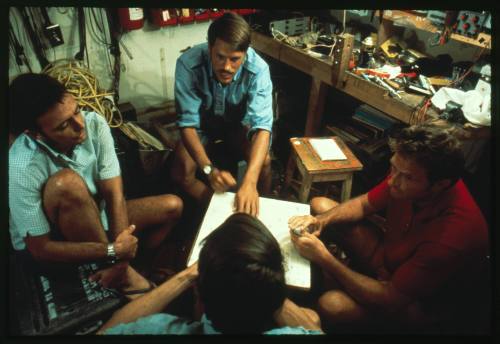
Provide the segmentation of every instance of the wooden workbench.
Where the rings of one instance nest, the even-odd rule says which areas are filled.
[[[304,136],[311,136],[319,134],[327,94],[328,86],[334,87],[407,124],[413,124],[426,119],[427,117],[422,118],[415,115],[415,110],[425,97],[408,93],[401,94],[402,100],[391,97],[386,89],[372,82],[366,80],[348,71],[348,63],[352,52],[353,36],[348,34],[343,35],[343,40],[335,50],[333,59],[323,59],[312,56],[300,49],[292,47],[277,40],[254,31],[252,37],[252,45],[255,49],[307,74],[312,76]],[[434,117],[432,111],[429,116]]]

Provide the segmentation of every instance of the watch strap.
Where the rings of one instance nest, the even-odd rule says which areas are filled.
[[[107,260],[112,263],[116,262],[117,258],[116,252],[113,243],[109,243],[107,246]]]

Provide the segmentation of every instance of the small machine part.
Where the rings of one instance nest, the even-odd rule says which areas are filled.
[[[476,12],[467,10],[463,10],[459,12],[455,28],[455,32],[458,34],[470,37],[476,37],[482,31],[485,24],[489,25],[491,31],[491,20],[488,20],[489,12],[484,11],[482,12]]]
[[[446,11],[434,10],[431,10],[427,11],[427,19],[432,23],[437,26],[443,26],[445,22],[446,15]]]
[[[443,113],[439,115],[439,118],[442,119],[455,123],[463,124],[467,122],[466,118],[465,118],[462,110],[461,109],[462,105],[450,100],[446,103],[446,107]]]
[[[491,34],[491,16],[492,16],[490,12],[489,11],[483,23],[481,31],[487,33],[487,34]]]
[[[348,13],[357,15],[362,17],[367,16],[368,16],[369,12],[369,10],[347,10]]]
[[[379,63],[375,60],[374,56],[375,48],[375,43],[372,37],[371,36],[367,36],[361,43],[361,51],[359,67],[370,68],[376,68],[380,67]]]
[[[431,91],[423,88],[418,85],[415,84],[410,82],[410,83],[407,84],[407,90],[413,91],[419,93],[426,95],[432,95]]]
[[[269,24],[269,30],[271,31],[276,30],[283,34],[290,36],[295,36],[303,34],[309,30],[310,17],[299,17],[293,18],[283,20],[271,21]]]
[[[390,94],[400,99],[402,98],[397,92],[397,91],[390,86],[379,77],[377,76],[374,77],[374,78],[377,83],[384,88],[388,90]]]
[[[403,42],[399,41],[399,39],[395,36],[393,36],[380,45],[380,48],[387,57],[393,59],[391,58],[396,58],[399,54],[403,52],[406,46],[407,45]]]

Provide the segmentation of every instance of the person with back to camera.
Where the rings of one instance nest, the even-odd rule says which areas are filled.
[[[175,157],[172,169],[172,177],[191,197],[200,202],[207,202],[213,192],[224,192],[236,185],[236,181],[229,171],[221,170],[214,166],[207,152],[219,141],[223,141],[225,151],[243,157],[248,163],[246,171],[235,197],[234,204],[235,211],[244,212],[254,216],[258,214],[259,202],[258,186],[261,193],[269,193],[271,186],[271,161],[269,153],[273,120],[272,105],[272,85],[268,64],[249,46],[251,35],[249,24],[240,15],[228,12],[210,24],[208,31],[208,42],[197,45],[184,52],[177,60],[175,74],[175,99],[181,138],[175,150]],[[207,177],[208,185],[195,177],[197,169]]]
[[[488,258],[488,226],[481,212],[460,177],[464,164],[464,158],[458,140],[446,130],[427,124],[406,127],[388,140],[392,153],[390,174],[369,192],[340,204],[323,197],[311,199],[311,215],[292,217],[289,222],[292,240],[301,255],[320,266],[327,280],[336,284],[334,289],[326,291],[319,299],[319,312],[325,325],[356,324],[381,324],[403,324],[411,331],[446,332],[465,331],[473,325],[464,318],[479,318],[484,311],[478,308],[478,298],[487,295]],[[324,239],[328,236],[342,247],[361,272],[351,269],[328,251],[320,236]],[[383,211],[387,220],[385,233],[364,220],[368,215]],[[297,229],[300,235],[294,234]]]
[[[175,195],[162,195],[129,200],[124,198],[120,168],[109,126],[104,118],[95,112],[83,111],[71,93],[57,80],[45,74],[26,73],[16,77],[10,85],[10,131],[17,136],[9,150],[9,226],[13,249],[29,263],[49,268],[58,268],[70,263],[85,263],[90,262],[111,263],[110,267],[100,269],[91,278],[105,287],[119,288],[127,295],[137,295],[152,288],[152,284],[128,264],[135,257],[138,244],[137,234],[142,236],[146,250],[155,250],[180,218],[183,206],[182,200]]]
[[[321,330],[318,316],[313,310],[300,307],[285,297],[286,289],[282,254],[278,243],[266,227],[256,218],[244,213],[235,213],[204,239],[198,262],[180,272],[154,290],[131,302],[115,313],[109,321],[99,330],[98,334],[283,334],[321,334]],[[170,314],[161,313],[170,302],[194,284],[204,312],[200,320],[195,321]]]

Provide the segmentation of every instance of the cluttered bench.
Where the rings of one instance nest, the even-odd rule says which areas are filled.
[[[318,40],[309,44],[311,35],[307,32],[298,36],[290,36],[277,30],[269,35],[254,31],[252,35],[252,46],[257,50],[312,77],[304,132],[306,137],[319,134],[325,104],[329,87],[333,87],[365,103],[406,124],[414,124],[438,117],[444,108],[437,108],[429,100],[440,87],[458,87],[465,77],[470,73],[472,66],[468,69],[454,68],[452,77],[431,76],[427,70],[434,71],[441,68],[441,64],[450,62],[428,57],[412,49],[404,49],[405,45],[395,38],[395,34],[401,31],[401,21],[413,29],[423,30],[440,36],[440,32],[429,19],[404,11],[384,11],[379,15],[380,19],[378,38],[369,36],[362,42],[361,49],[355,49],[354,36],[347,33],[331,34],[330,46]],[[454,33],[441,37],[476,47],[478,56],[489,50],[491,37],[483,32],[473,38],[460,34]],[[317,53],[316,46],[330,47],[329,52]],[[483,125],[472,120],[472,124]],[[395,53],[394,49],[399,49],[399,53]],[[378,62],[372,63],[376,57]]]

